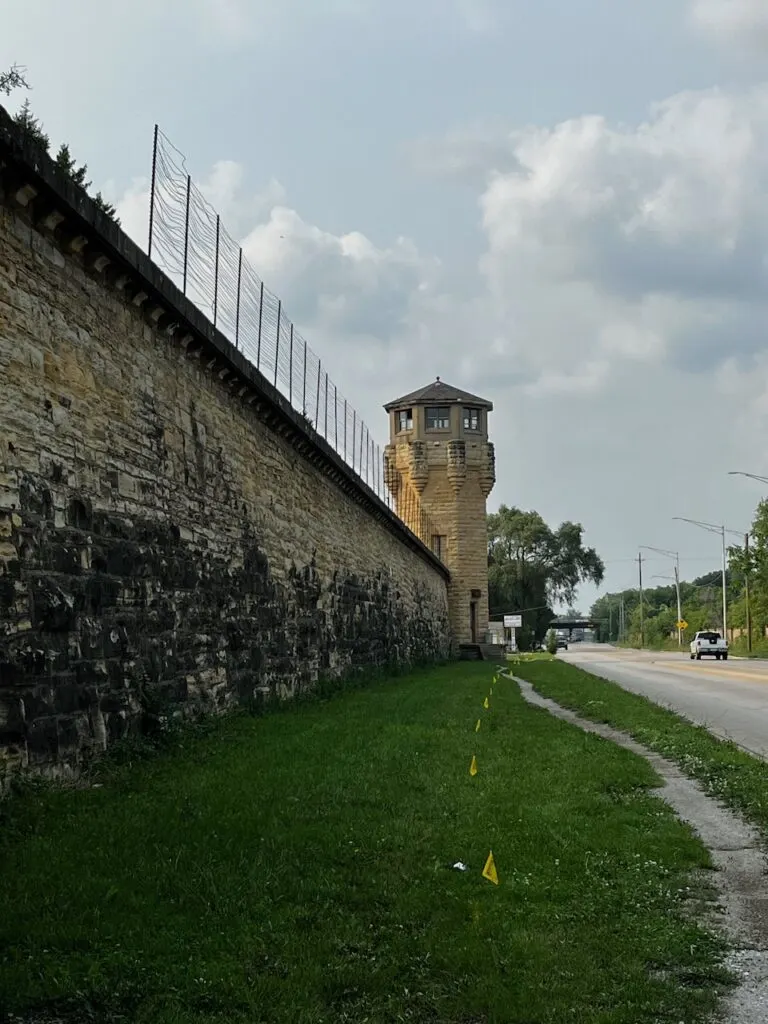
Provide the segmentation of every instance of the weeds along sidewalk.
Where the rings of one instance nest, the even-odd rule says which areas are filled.
[[[142,762],[110,768],[98,789],[32,790],[3,807],[0,876],[0,1012],[25,1022],[44,1019],[142,1024],[312,1024],[467,1021],[608,1024],[705,1019],[716,1003],[721,943],[691,919],[688,901],[691,870],[711,865],[705,848],[648,789],[659,782],[646,761],[524,704],[515,683],[501,679],[490,689],[494,673],[484,664],[460,663],[374,683],[370,687],[262,717],[239,716],[211,724],[206,734]],[[492,849],[499,885],[482,876]]]
[[[515,673],[532,684],[539,693],[593,721],[607,723],[628,733],[642,744],[676,762],[687,774],[703,783],[705,790],[739,811],[768,837],[768,768],[764,761],[747,753],[733,743],[717,738],[704,727],[692,724],[676,714],[640,696],[622,689],[619,685],[563,662],[521,659],[512,666]]]

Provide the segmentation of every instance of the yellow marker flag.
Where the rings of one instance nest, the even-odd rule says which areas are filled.
[[[472,758],[469,771],[471,776],[475,776],[478,772],[477,762],[474,754]]]
[[[484,700],[483,705],[484,708],[487,709],[489,708],[489,700],[487,696]]]
[[[476,728],[475,729],[476,733],[480,731],[481,721],[481,719],[478,719],[476,724]]]
[[[494,884],[499,885],[499,880],[492,852],[490,851],[482,873],[482,876]]]

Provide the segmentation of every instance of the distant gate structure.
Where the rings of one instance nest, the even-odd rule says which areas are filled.
[[[593,630],[597,633],[600,627],[599,621],[591,618],[559,617],[552,620],[550,624],[550,629],[561,630],[568,630],[569,637],[572,637],[574,630]]]

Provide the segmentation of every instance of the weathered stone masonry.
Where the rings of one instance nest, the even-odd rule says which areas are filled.
[[[313,686],[319,676],[337,676],[367,666],[438,659],[448,654],[447,571],[126,236],[22,138],[0,107],[0,791],[12,772],[25,766],[52,774],[71,774],[89,754],[141,727],[146,715],[168,704],[216,709],[274,693],[284,697]]]

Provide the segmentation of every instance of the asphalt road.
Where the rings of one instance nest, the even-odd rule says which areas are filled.
[[[724,663],[709,659],[690,661],[688,654],[643,652],[622,650],[603,645],[572,644],[567,652],[559,652],[558,657],[674,710],[690,720],[762,757],[768,758],[768,662],[731,659]]]

